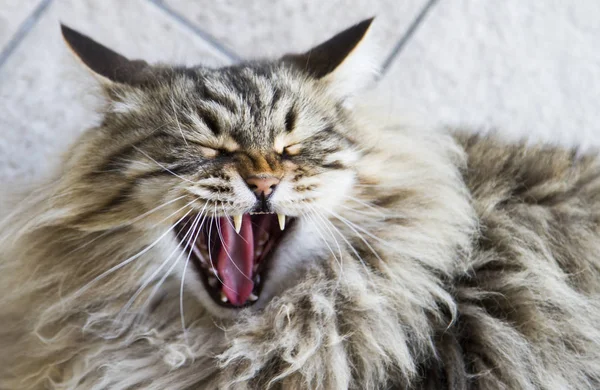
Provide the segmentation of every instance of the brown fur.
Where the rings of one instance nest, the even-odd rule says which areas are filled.
[[[215,70],[150,67],[134,77],[136,85],[109,82],[104,88],[107,98],[103,122],[76,142],[56,177],[32,191],[2,224],[0,239],[0,389],[264,389],[401,389],[596,389],[600,387],[600,264],[600,165],[597,157],[555,147],[504,143],[494,137],[422,130],[385,122],[359,104],[349,109],[333,89],[336,79],[315,79],[284,62],[275,61]],[[254,166],[279,172],[290,187],[276,206],[299,218],[272,267],[283,271],[255,306],[235,311],[216,308],[198,293],[193,270],[158,271],[165,258],[182,250],[170,229],[187,212],[210,216],[246,212],[248,203],[236,182]],[[280,137],[298,137],[303,147],[290,158],[276,145]],[[180,279],[187,283],[181,296]]]

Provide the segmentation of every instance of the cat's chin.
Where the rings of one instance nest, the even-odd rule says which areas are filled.
[[[214,316],[222,318],[235,318],[240,315],[240,311],[253,312],[262,310],[275,298],[300,281],[307,268],[317,260],[323,252],[324,243],[311,227],[310,220],[299,217],[288,222],[285,231],[273,241],[273,245],[258,263],[257,273],[250,275],[253,282],[252,292],[247,301],[242,302],[238,300],[233,305],[223,301],[233,294],[230,290],[228,296],[223,292],[224,286],[221,281],[225,281],[219,271],[228,271],[223,266],[219,267],[207,266],[199,259],[193,261],[184,276],[186,285],[193,293],[202,305]],[[214,275],[219,283],[218,290],[210,285],[209,278]],[[234,288],[244,288],[242,281],[242,285]],[[312,259],[309,263],[306,259]]]

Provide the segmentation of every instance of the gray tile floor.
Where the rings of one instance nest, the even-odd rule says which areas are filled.
[[[79,132],[97,119],[93,114],[94,99],[89,78],[74,63],[61,40],[58,25],[62,21],[130,57],[189,64],[221,65],[246,58],[277,55],[307,48],[343,28],[372,15],[377,16],[374,36],[380,44],[383,73],[379,83],[368,95],[381,103],[391,113],[434,124],[465,125],[484,130],[494,128],[507,137],[549,141],[571,145],[600,146],[600,123],[597,106],[600,96],[600,30],[600,4],[597,0],[526,2],[519,0],[490,1],[474,0],[280,0],[46,0],[0,0],[0,183],[15,185],[17,179],[29,180],[50,166]]]

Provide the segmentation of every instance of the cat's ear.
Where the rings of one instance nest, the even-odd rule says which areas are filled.
[[[336,93],[343,98],[352,95],[374,79],[378,71],[374,43],[367,40],[374,18],[369,18],[354,25],[306,52],[301,54],[290,54],[283,57],[283,61],[292,64],[315,78],[329,82]]]
[[[90,70],[104,81],[128,84],[133,84],[140,79],[140,74],[148,65],[145,61],[139,60],[130,60],[116,52],[95,41],[87,36],[61,24],[61,29],[63,37],[68,46],[78,59]]]

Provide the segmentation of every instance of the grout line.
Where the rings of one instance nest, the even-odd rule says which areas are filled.
[[[412,37],[427,15],[431,9],[439,0],[430,0],[423,7],[420,12],[415,18],[411,24],[406,31],[399,40],[394,47],[391,52],[385,60],[381,68],[380,78],[384,76],[395,59],[400,53]]]
[[[215,37],[198,27],[191,21],[183,16],[179,13],[168,6],[161,0],[147,0],[153,4],[173,18],[178,22],[191,30],[215,49],[225,56],[230,60],[234,62],[240,62],[242,58],[221,44]]]
[[[34,10],[19,27],[17,31],[5,47],[0,53],[0,69],[29,32],[34,26],[53,0],[42,0]]]

